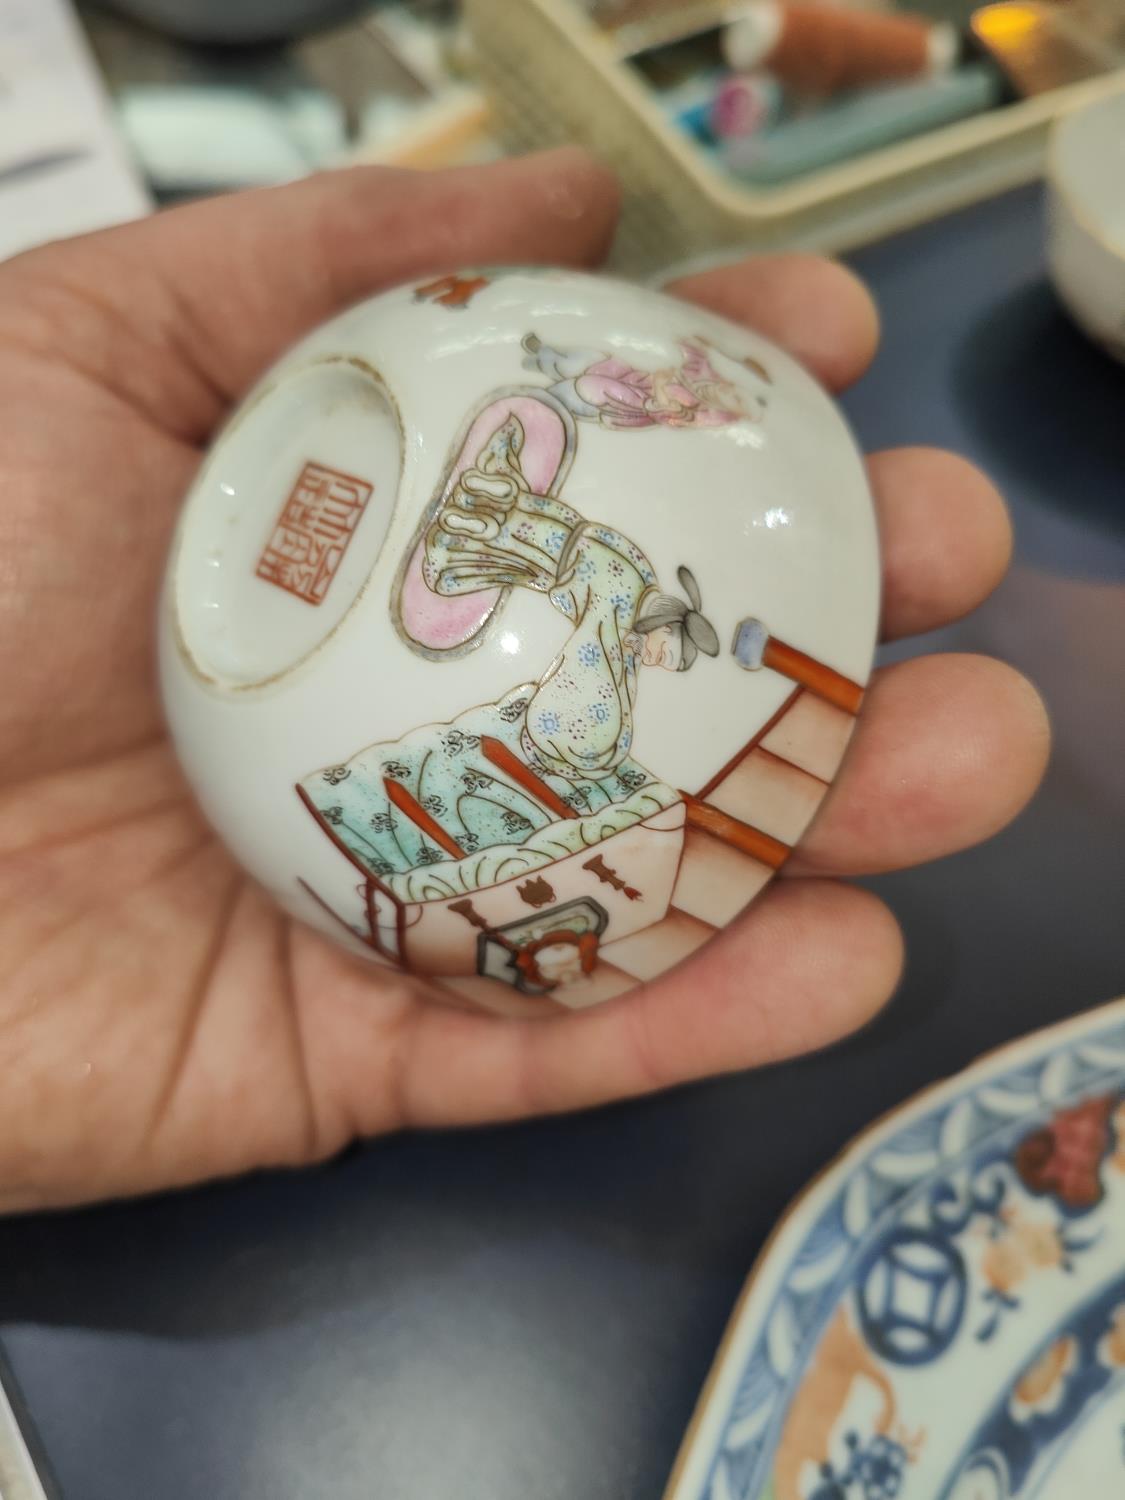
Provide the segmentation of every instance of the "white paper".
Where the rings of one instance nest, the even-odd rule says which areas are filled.
[[[82,31],[67,0],[0,0],[0,258],[50,240],[138,217],[152,205],[114,127],[110,105]]]

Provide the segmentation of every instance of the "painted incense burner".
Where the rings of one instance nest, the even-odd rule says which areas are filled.
[[[863,465],[839,414],[814,381],[781,352],[733,324],[651,291],[565,271],[537,269],[452,275],[386,293],[318,329],[267,375],[219,437],[184,506],[162,605],[162,672],[168,717],[185,768],[207,813],[238,858],[293,912],[372,960],[430,977],[445,994],[519,1014],[606,1000],[678,963],[732,919],[772,877],[816,810],[847,745],[870,665],[878,612],[878,543]]]

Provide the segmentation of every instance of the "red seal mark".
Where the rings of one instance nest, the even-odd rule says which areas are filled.
[[[322,603],[373,490],[368,482],[313,462],[306,463],[287,499],[272,534],[257,564],[257,576],[291,593],[314,606]]]

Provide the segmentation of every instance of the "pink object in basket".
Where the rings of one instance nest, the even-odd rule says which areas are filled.
[[[768,81],[747,76],[731,76],[720,85],[713,103],[710,119],[712,131],[717,140],[738,139],[755,133],[769,122],[776,105],[776,86],[771,90]]]

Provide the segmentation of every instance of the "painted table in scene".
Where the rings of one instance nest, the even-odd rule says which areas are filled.
[[[855,259],[879,292],[887,341],[872,374],[846,402],[866,447],[929,441],[966,451],[1006,486],[1016,515],[1017,561],[1011,577],[984,611],[925,645],[998,652],[1036,677],[1056,720],[1053,770],[1034,808],[992,844],[924,870],[875,882],[905,923],[911,964],[896,1004],[860,1038],[822,1057],[587,1116],[498,1131],[389,1141],[310,1174],[270,1176],[162,1200],[0,1225],[0,1318],[5,1346],[68,1500],[406,1500],[455,1493],[459,1500],[645,1500],[659,1496],[743,1278],[782,1209],[851,1135],[889,1108],[992,1047],[1125,989],[1120,909],[1125,880],[1125,703],[1125,431],[1119,423],[1125,376],[1071,332],[1043,281],[1039,194],[1027,190],[871,249]]]

